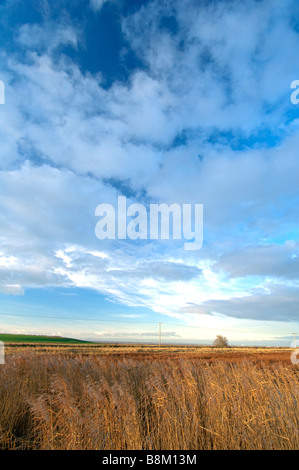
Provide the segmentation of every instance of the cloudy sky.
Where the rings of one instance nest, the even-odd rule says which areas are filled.
[[[158,322],[162,322],[164,340],[170,342],[210,342],[219,332],[237,344],[289,344],[290,333],[299,329],[299,106],[291,102],[291,83],[299,78],[299,6],[296,0],[99,0],[2,0],[0,4],[0,79],[5,85],[5,103],[0,106],[0,330],[4,332],[59,334],[97,340],[157,341]],[[129,204],[203,204],[203,247],[196,251],[184,250],[184,240],[99,240],[95,234],[97,205],[107,203],[117,207],[118,196],[126,196]]]

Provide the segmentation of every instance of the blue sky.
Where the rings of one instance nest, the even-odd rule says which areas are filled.
[[[219,333],[224,333],[235,344],[290,344],[290,332],[299,330],[299,161],[299,106],[291,103],[291,82],[299,78],[299,9],[296,0],[229,1],[167,0],[76,0],[28,1],[9,0],[0,2],[0,78],[5,84],[5,105],[0,105],[0,323],[2,332],[58,334],[98,340],[157,341],[157,322],[163,322],[165,342],[209,342]],[[116,204],[119,195],[125,195],[130,203],[204,204],[204,243],[199,251],[185,251],[181,241],[99,240],[95,235],[95,208],[102,203]]]

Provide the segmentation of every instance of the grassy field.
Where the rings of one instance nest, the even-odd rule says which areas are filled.
[[[254,348],[237,348],[221,349],[198,347],[163,347],[132,345],[83,344],[79,346],[70,344],[42,345],[23,343],[8,343],[6,349],[6,364],[0,367],[0,449],[44,449],[153,450],[240,449],[299,449],[299,419],[298,408],[299,386],[299,368],[290,363],[290,349]]]
[[[209,363],[219,360],[227,362],[241,362],[244,360],[249,360],[255,363],[261,362],[270,363],[283,363],[287,365],[290,363],[290,348],[277,348],[241,347],[219,348],[204,346],[182,346],[164,345],[160,347],[158,345],[138,344],[125,344],[117,343],[113,344],[101,343],[81,343],[63,342],[62,339],[56,343],[52,342],[37,342],[31,341],[21,342],[13,342],[9,341],[5,342],[5,348],[6,356],[24,351],[28,352],[33,351],[39,355],[62,355],[66,357],[76,354],[84,357],[96,355],[112,356],[121,358],[134,359],[141,361],[150,361],[154,359],[161,360],[187,358],[197,359]]]
[[[39,343],[62,344],[81,344],[88,343],[85,341],[69,338],[51,336],[31,335],[4,334],[0,334],[0,341],[7,343],[36,343],[41,344]]]

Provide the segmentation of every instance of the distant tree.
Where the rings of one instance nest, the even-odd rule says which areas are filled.
[[[214,341],[213,346],[216,347],[223,347],[221,348],[227,347],[229,346],[228,341],[228,340],[225,336],[219,335],[217,335],[216,339]]]

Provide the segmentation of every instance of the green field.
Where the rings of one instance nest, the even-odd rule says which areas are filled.
[[[7,343],[42,343],[75,344],[88,344],[88,342],[86,341],[69,338],[60,337],[54,336],[30,335],[5,334],[0,334],[0,341]]]

